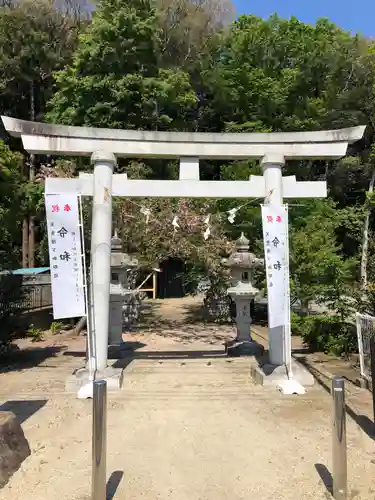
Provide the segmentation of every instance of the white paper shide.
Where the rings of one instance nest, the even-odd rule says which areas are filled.
[[[53,314],[55,319],[80,317],[86,315],[83,275],[81,234],[80,230],[79,219],[78,197],[74,195],[46,195],[45,200],[47,219],[48,237],[53,305]]]
[[[289,299],[289,266],[288,243],[288,213],[286,205],[278,206],[268,205],[262,207],[262,220],[264,243],[268,295],[269,327],[287,326],[288,319]]]

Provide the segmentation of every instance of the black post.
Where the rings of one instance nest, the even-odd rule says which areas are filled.
[[[375,335],[372,335],[370,339],[370,343],[371,363],[371,375],[372,387],[373,407],[373,422],[375,427]]]
[[[333,445],[332,449],[333,477],[333,498],[336,500],[347,500],[348,496],[347,483],[347,457],[346,434],[346,417],[345,394],[345,383],[343,377],[335,376],[332,381],[333,415]]]
[[[107,443],[107,383],[103,380],[97,380],[93,382],[93,416],[92,439],[92,500],[106,500],[106,465]]]

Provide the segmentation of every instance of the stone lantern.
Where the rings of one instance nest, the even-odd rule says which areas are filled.
[[[138,260],[129,256],[128,254],[122,251],[122,244],[116,230],[111,240],[111,272],[110,295],[110,313],[109,336],[109,345],[121,345],[123,342],[122,336],[123,330],[123,310],[127,303],[131,301],[132,290],[129,281],[129,271],[138,267]]]
[[[234,302],[236,307],[236,317],[237,337],[227,348],[228,354],[235,355],[245,354],[252,355],[263,355],[264,348],[252,339],[250,330],[252,321],[251,312],[251,306],[255,298],[259,291],[252,283],[255,268],[264,266],[264,259],[259,259],[249,251],[249,241],[242,233],[235,243],[236,249],[229,257],[223,261],[224,265],[230,268],[231,272],[231,287],[227,290],[228,294]]]

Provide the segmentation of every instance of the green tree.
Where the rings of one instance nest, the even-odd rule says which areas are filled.
[[[23,159],[21,153],[13,152],[0,140],[0,270],[9,269],[18,264],[19,253],[17,244],[20,240],[22,217],[22,213],[21,206],[22,202],[21,175],[20,175]]]
[[[224,34],[216,49],[207,60],[204,75],[207,99],[205,112],[210,121],[215,120],[218,128],[224,130],[229,122],[234,122],[238,125],[257,122],[260,126],[274,130],[308,130],[330,126],[334,123],[335,127],[356,123],[361,119],[358,109],[361,105],[348,97],[355,80],[352,74],[356,69],[356,61],[367,47],[360,38],[353,37],[325,19],[319,20],[315,26],[307,25],[295,18],[284,20],[275,15],[266,20],[253,16],[243,15],[234,23],[231,30]],[[350,101],[351,107],[343,106]]]
[[[75,45],[80,22],[77,12],[75,0],[28,0],[18,1],[14,0],[0,9],[0,106],[2,114],[34,121],[43,119],[46,101],[52,96],[52,72],[67,64]],[[28,203],[29,211],[25,212],[22,233],[22,259],[24,267],[34,267],[36,219],[36,206]],[[34,183],[38,162],[34,155],[31,155],[22,170],[23,174],[22,181]],[[35,187],[29,186],[24,192],[36,191]],[[12,143],[21,150],[20,141]]]
[[[330,308],[344,317],[349,311],[346,307],[348,298],[351,294],[347,286],[355,280],[354,267],[355,262],[351,259],[345,260],[341,253],[341,248],[337,241],[335,232],[339,224],[338,212],[332,202],[325,202],[317,201],[312,203],[312,207],[294,207],[291,218],[290,257],[292,294],[301,301],[302,309],[306,314],[312,301],[323,302]]]
[[[190,85],[189,76],[177,67],[172,70],[159,68],[160,46],[160,31],[157,24],[155,11],[151,6],[149,0],[102,0],[95,11],[91,23],[86,32],[80,36],[80,43],[74,55],[72,64],[55,75],[57,91],[51,102],[51,109],[48,115],[49,120],[66,124],[100,126],[116,128],[157,129],[185,129],[190,127],[184,119],[186,112],[196,103],[196,96]]]
[[[157,18],[160,29],[161,62],[163,66],[180,66],[194,73],[199,67],[201,58],[208,55],[212,46],[211,42],[221,30],[232,22],[235,16],[235,8],[232,0],[154,0],[157,14]]]
[[[69,14],[56,8],[55,3],[51,0],[23,0],[10,8],[4,7],[0,9],[0,105],[3,114],[30,120],[40,120],[43,116],[46,101],[52,96],[52,73],[61,68],[69,61],[76,42],[78,27],[77,22]]]
[[[182,258],[190,267],[192,273],[199,272],[201,277],[207,276],[213,285],[220,284],[229,273],[221,264],[222,258],[232,250],[233,246],[225,234],[220,219],[212,213],[212,204],[206,201],[187,199],[168,199],[144,200],[138,199],[137,203],[127,200],[119,200],[117,208],[118,222],[122,238],[129,251],[137,251],[141,261],[150,268],[170,257]],[[205,239],[204,234],[207,228],[206,219],[210,213],[210,235]],[[178,227],[174,227],[172,223],[176,215]],[[150,210],[147,216],[144,209]]]

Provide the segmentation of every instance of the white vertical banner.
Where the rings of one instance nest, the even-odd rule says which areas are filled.
[[[77,195],[65,194],[53,194],[45,196],[50,264],[53,307],[53,315],[55,319],[80,317],[86,315],[82,259],[82,247],[79,214],[78,199]]]
[[[286,338],[289,334],[288,329],[290,301],[289,282],[289,256],[288,233],[288,211],[286,205],[264,205],[262,208],[262,220],[265,256],[268,295],[269,327],[272,328],[282,326],[286,329],[285,333]]]

